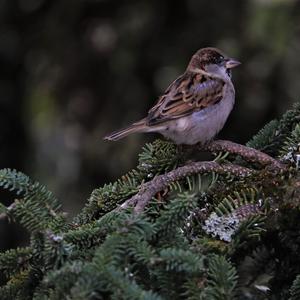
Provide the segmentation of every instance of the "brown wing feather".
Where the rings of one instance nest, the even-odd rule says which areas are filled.
[[[195,111],[201,110],[217,103],[221,100],[224,83],[221,79],[209,77],[205,75],[196,73],[185,73],[173,82],[159,99],[156,105],[150,110],[146,119],[146,123],[150,126],[173,119],[188,115]]]

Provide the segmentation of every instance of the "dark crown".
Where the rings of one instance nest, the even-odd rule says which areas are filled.
[[[203,48],[197,51],[192,57],[188,66],[188,69],[193,68],[199,68],[203,69],[205,65],[212,64],[217,64],[222,62],[226,56],[225,54],[218,49],[210,47],[206,47],[208,48]]]

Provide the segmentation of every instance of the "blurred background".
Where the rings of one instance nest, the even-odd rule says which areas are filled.
[[[72,217],[81,209],[93,189],[115,179],[135,166],[142,144],[159,136],[142,134],[134,135],[116,143],[103,142],[102,137],[108,133],[143,117],[170,82],[183,72],[192,54],[200,47],[215,46],[244,63],[234,71],[233,78],[237,91],[235,108],[221,134],[222,138],[244,143],[267,122],[279,116],[300,97],[300,0],[235,0],[228,1],[180,0],[133,0],[129,1],[93,0],[0,0],[0,168],[15,168],[46,185],[62,201],[64,210]],[[0,249],[12,247],[26,239],[16,227],[2,220],[0,224]],[[8,204],[12,201],[12,195],[2,192],[0,196],[1,202]]]

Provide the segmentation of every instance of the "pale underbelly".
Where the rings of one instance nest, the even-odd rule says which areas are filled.
[[[213,107],[197,112],[185,117],[182,117],[177,120],[172,121],[164,128],[159,132],[164,136],[172,140],[177,144],[187,144],[206,143],[214,138],[219,132],[223,127],[232,109],[234,99],[227,103],[225,101],[218,104]]]

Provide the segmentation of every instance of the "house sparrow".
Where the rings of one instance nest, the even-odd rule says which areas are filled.
[[[177,144],[186,144],[190,145],[200,143],[205,144],[214,138],[223,127],[233,107],[235,99],[235,92],[233,84],[231,80],[231,69],[241,64],[237,60],[227,57],[218,49],[209,47],[198,50],[191,59],[184,74],[178,77],[166,90],[163,95],[159,97],[158,102],[149,111],[147,117],[121,130],[112,133],[104,138],[105,140],[116,141],[132,133],[141,132],[158,132],[167,138],[172,140]]]

